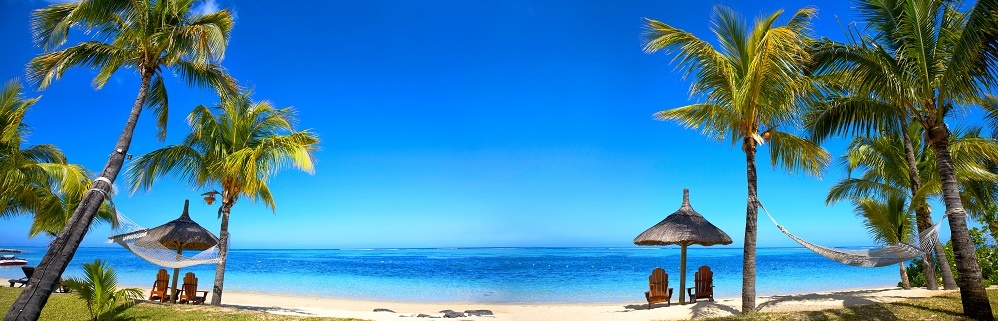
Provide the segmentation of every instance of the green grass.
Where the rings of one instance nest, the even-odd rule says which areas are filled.
[[[865,320],[903,320],[907,321],[922,320],[944,321],[949,320],[972,320],[962,316],[963,310],[958,292],[949,294],[926,298],[909,299],[892,303],[885,303],[857,306],[846,308],[817,311],[798,312],[758,313],[747,316],[735,316],[711,318],[704,320]],[[993,311],[998,311],[998,289],[989,289],[988,294]]]
[[[354,319],[290,316],[240,309],[199,306],[174,305],[140,302],[126,309],[113,320],[128,321],[151,320],[214,321],[328,321],[341,321],[360,320]],[[39,320],[68,321],[89,321],[89,315],[83,302],[73,294],[54,293],[49,299],[43,310]],[[23,288],[0,287],[0,307],[2,307],[2,315],[6,313]]]

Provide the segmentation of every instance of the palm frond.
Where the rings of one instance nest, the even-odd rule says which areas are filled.
[[[770,139],[770,143],[769,147],[772,165],[782,167],[788,171],[801,171],[816,176],[820,176],[821,172],[829,163],[831,157],[829,153],[818,145],[813,142],[788,133],[773,130],[768,132]]]

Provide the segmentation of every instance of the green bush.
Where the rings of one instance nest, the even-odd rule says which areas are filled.
[[[80,299],[84,301],[92,320],[109,319],[121,312],[134,300],[142,297],[142,290],[135,288],[117,289],[117,278],[114,269],[98,258],[92,263],[84,263],[84,278],[73,278],[63,281],[64,286],[74,291]]]
[[[969,230],[973,242],[975,246],[975,253],[982,271],[982,276],[985,287],[998,283],[998,246],[991,244],[987,241],[986,232],[983,228],[973,228]],[[909,263],[906,268],[911,286],[916,287],[926,286],[925,276],[922,270],[922,258],[916,258]],[[954,278],[958,278],[958,272],[956,268],[952,245],[952,241],[948,241],[943,247]],[[937,261],[935,263],[937,280],[941,284],[941,272]]]

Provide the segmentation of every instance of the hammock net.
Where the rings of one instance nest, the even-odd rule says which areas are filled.
[[[871,249],[853,250],[821,246],[809,242],[794,235],[781,226],[759,201],[758,206],[764,210],[774,224],[786,235],[806,248],[822,256],[844,264],[861,267],[881,267],[896,264],[921,257],[926,253],[930,252],[938,238],[938,233],[940,226],[945,218],[945,215],[929,229],[919,234],[918,243],[899,243],[895,245]]]
[[[149,229],[142,227],[116,210],[119,226],[112,229],[112,236],[108,238],[108,243],[117,243],[143,259],[156,265],[168,268],[182,268],[196,265],[217,263],[217,246],[201,251],[192,251],[178,255],[176,250],[168,248],[159,242],[148,238],[143,238]]]

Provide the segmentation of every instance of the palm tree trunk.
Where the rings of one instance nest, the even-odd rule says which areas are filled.
[[[933,235],[933,251],[935,254],[936,263],[939,267],[943,283],[943,290],[954,290],[959,288],[955,280],[942,243],[937,235]],[[920,211],[924,211],[925,215],[929,221],[925,223],[928,227],[926,229],[931,228],[933,224],[930,217],[931,209],[923,199],[921,207],[915,211],[918,216]],[[919,229],[922,230],[921,225],[919,221]]]
[[[145,102],[153,70],[141,70],[141,84],[136,98],[124,128],[100,176],[106,180],[95,180],[91,188],[85,195],[64,229],[52,243],[24,289],[5,315],[2,321],[38,320],[41,311],[52,292],[56,289],[59,279],[72,259],[93,220],[95,215],[105,200],[105,195],[110,192],[112,183],[117,177],[129,148],[134,130]]]
[[[994,320],[988,296],[983,284],[982,273],[976,257],[974,245],[970,237],[966,221],[966,212],[963,208],[960,193],[949,150],[949,133],[944,121],[932,119],[929,123],[927,130],[929,141],[935,154],[940,179],[942,184],[943,198],[950,227],[955,259],[958,272],[958,280],[964,313],[967,317],[977,320]]]
[[[908,130],[908,122],[901,120],[901,129],[905,154],[909,177],[909,185],[912,197],[912,204],[916,206],[916,221],[918,229],[920,233],[924,232],[932,227],[932,220],[930,214],[929,207],[925,204],[924,200],[915,200],[914,197],[917,191],[921,186],[919,173],[911,139]],[[934,263],[932,259],[932,251],[928,250],[922,257],[922,266],[925,277],[927,289],[932,290],[938,290],[938,285],[935,273]],[[939,245],[938,237],[934,237],[934,245]],[[955,286],[951,272],[948,279]],[[907,283],[907,276],[903,279]],[[946,283],[944,275],[944,284]],[[948,266],[946,266],[948,272]]]
[[[743,147],[746,157],[748,193],[743,260],[742,305],[742,314],[748,314],[754,312],[756,307],[755,301],[756,291],[755,285],[756,277],[756,247],[758,214],[757,195],[757,177],[755,161],[756,147],[756,141],[751,137],[744,138]]]
[[[228,228],[231,208],[234,202],[230,201],[224,203],[222,207],[221,224],[219,236],[218,251],[218,261],[216,268],[211,305],[216,306],[220,306],[221,304],[224,281],[224,275],[227,257],[229,236]]]
[[[900,270],[900,276],[901,278],[902,288],[907,290],[911,288],[910,282],[908,277],[904,263],[905,262],[901,262],[900,264],[899,262]]]

